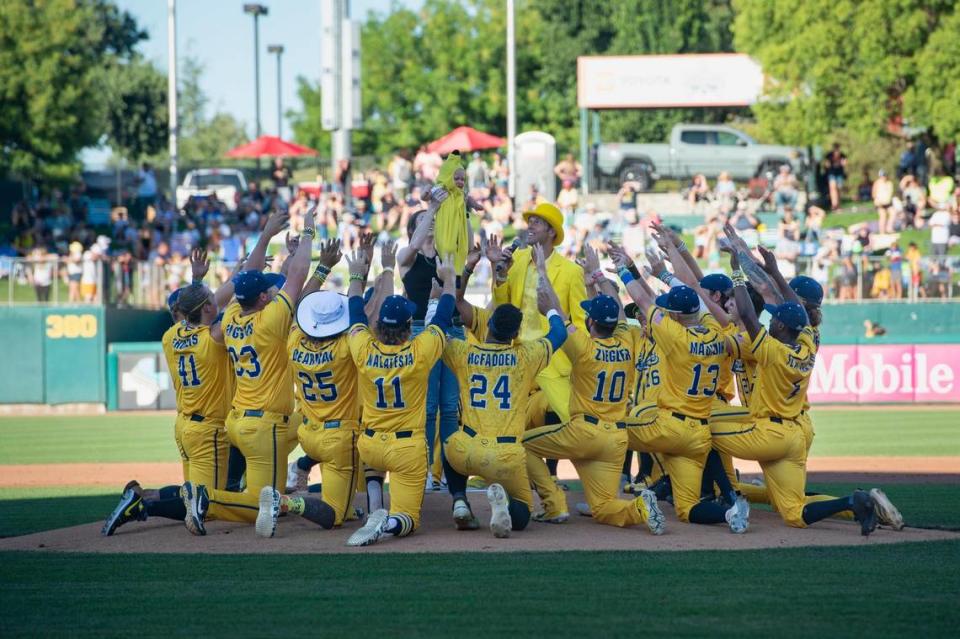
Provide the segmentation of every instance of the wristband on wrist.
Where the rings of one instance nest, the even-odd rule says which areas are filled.
[[[473,270],[466,266],[465,265],[463,272],[464,275],[471,275],[475,272]]]
[[[618,273],[619,277],[625,286],[635,279],[632,273],[626,268],[621,268]]]
[[[312,240],[316,235],[316,230],[313,228],[305,227],[302,232],[302,235]]]
[[[635,276],[633,277],[637,279],[641,278],[641,273],[635,262],[634,262],[629,265],[628,270]]]
[[[731,274],[731,278],[735,286],[746,286],[747,279],[743,271],[738,269]]]
[[[668,286],[670,285],[672,278],[672,273],[664,267],[664,270],[658,275],[658,279]]]
[[[327,275],[331,272],[330,268],[323,264],[318,264],[318,265],[315,270],[318,273],[324,273],[322,274]]]
[[[364,274],[352,273],[350,275],[350,281],[354,281],[365,282],[367,278]]]

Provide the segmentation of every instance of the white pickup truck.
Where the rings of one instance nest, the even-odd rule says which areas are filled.
[[[191,197],[197,199],[209,197],[215,193],[218,200],[224,203],[229,211],[235,210],[240,198],[247,190],[247,183],[241,170],[235,169],[196,169],[188,172],[180,186],[176,190],[176,204],[178,209],[182,209]]]
[[[649,190],[657,179],[664,178],[687,179],[699,174],[713,179],[726,170],[734,180],[745,180],[771,171],[776,172],[779,165],[789,164],[796,175],[801,176],[807,169],[806,155],[801,148],[759,144],[748,135],[731,127],[721,125],[679,124],[673,127],[669,142],[660,144],[604,143],[597,146],[595,166],[599,183],[616,180],[617,187],[625,181],[632,180],[638,182],[642,190]]]

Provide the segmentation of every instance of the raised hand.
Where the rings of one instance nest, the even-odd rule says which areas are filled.
[[[292,236],[288,230],[286,235],[285,240],[286,247],[288,254],[292,255],[296,252],[300,242],[300,236]]]
[[[352,280],[355,275],[365,279],[369,268],[369,264],[366,260],[366,253],[359,249],[353,251],[349,254],[346,257],[350,275]]]
[[[227,277],[228,281],[232,279],[235,275],[242,271],[245,264],[248,258],[248,254],[244,253],[238,260],[233,270],[228,278]]]
[[[766,248],[759,244],[757,248],[763,260],[763,268],[766,273],[772,275],[778,270],[777,261],[775,255]]]
[[[488,259],[492,264],[496,264],[504,259],[502,241],[500,237],[493,235],[488,238],[485,252]]]
[[[278,210],[269,216],[262,232],[268,237],[274,237],[288,226],[289,220],[289,213]],[[312,217],[310,212],[304,217],[305,225],[307,225],[307,220]]]
[[[480,240],[468,252],[465,262],[465,268],[470,271],[474,271],[482,256],[482,250]]]
[[[600,269],[600,262],[597,253],[590,243],[586,243],[584,246],[584,256],[576,261],[583,269],[586,275],[591,275]]]
[[[341,248],[341,243],[339,239],[331,239],[321,243],[319,262],[329,269],[336,265],[342,257]]]
[[[209,262],[207,258],[207,252],[199,247],[195,247],[191,252],[190,261],[193,281],[198,281],[203,280],[209,270]]]
[[[611,241],[607,247],[607,254],[614,263],[614,267],[609,267],[605,270],[612,273],[618,273],[621,268],[631,269],[634,264],[633,259],[628,255],[623,247]]]
[[[535,245],[532,249],[533,253],[532,254],[537,270],[542,278],[546,278],[546,269],[545,258],[543,248],[539,245]]]
[[[455,282],[456,278],[456,274],[454,268],[454,256],[449,254],[443,259],[438,255],[436,259],[437,268],[436,268],[438,278],[446,285],[452,286]]]
[[[666,270],[665,262],[658,250],[651,247],[649,247],[645,254],[650,264],[650,269],[657,277]]]
[[[397,243],[390,239],[381,246],[381,264],[384,269],[394,269],[396,265]]]

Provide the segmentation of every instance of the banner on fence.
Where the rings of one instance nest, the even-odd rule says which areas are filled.
[[[823,345],[819,352],[809,388],[809,398],[812,403],[907,403],[960,402],[960,344],[923,344],[919,345]]]

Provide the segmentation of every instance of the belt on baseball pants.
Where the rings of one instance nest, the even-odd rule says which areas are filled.
[[[584,414],[580,416],[588,423],[596,425],[603,421],[592,415]],[[610,422],[615,424],[618,429],[624,429],[626,426],[624,422]]]
[[[201,422],[205,419],[203,415],[196,413],[194,413],[189,416],[190,421],[197,422]]]
[[[263,417],[265,411],[261,410],[251,410],[247,409],[249,410],[244,410],[243,415],[245,417],[254,417],[258,418]],[[284,415],[282,418],[282,422],[287,423],[289,420],[289,416]]]
[[[379,433],[382,435],[393,435],[397,439],[411,438],[413,434],[413,431],[407,430],[408,431],[386,432]],[[378,432],[372,429],[366,429],[364,432],[365,435],[369,437],[374,437]]]
[[[709,420],[704,418],[700,418],[687,415],[677,412],[672,412],[672,416],[678,419],[684,420],[687,419],[691,419],[699,422],[703,425],[709,425]]]
[[[499,436],[495,438],[497,443],[517,443],[517,438],[512,436]],[[464,424],[462,429],[465,434],[472,438],[477,436],[477,433],[474,429]]]

